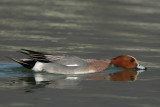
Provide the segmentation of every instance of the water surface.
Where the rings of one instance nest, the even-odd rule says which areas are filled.
[[[0,76],[1,83],[0,95],[1,93],[0,102],[0,106],[5,107],[33,107],[38,106],[42,107],[63,106],[73,106],[80,107],[84,106],[101,107],[111,106],[114,107],[120,106],[141,107],[159,107],[160,92],[159,81],[160,75],[159,71],[160,47],[160,36],[159,38],[160,30],[160,2],[156,0],[96,0],[22,0],[0,0],[0,57],[1,67]],[[136,79],[137,80],[127,82],[121,81],[111,81],[108,75],[97,75],[90,75],[87,79],[86,76],[80,76],[78,80],[76,76],[55,75],[41,74],[37,74],[25,69],[14,63],[4,56],[9,56],[17,58],[27,57],[15,52],[22,48],[31,49],[52,53],[75,55],[84,58],[109,59],[117,56],[127,54],[136,57],[142,65],[148,67],[147,71],[139,74]],[[43,82],[36,82],[34,76],[40,77],[44,76],[50,79]],[[14,68],[15,66],[21,68]],[[67,77],[70,80],[66,80]]]

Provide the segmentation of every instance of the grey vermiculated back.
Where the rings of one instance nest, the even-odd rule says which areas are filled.
[[[56,62],[54,63],[45,63],[43,66],[44,71],[46,71],[50,73],[66,74],[81,74],[85,73],[85,71],[87,67],[87,66],[84,62],[82,67],[82,65],[78,66],[71,66],[69,67]]]

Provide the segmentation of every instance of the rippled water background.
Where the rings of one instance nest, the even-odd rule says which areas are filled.
[[[5,107],[33,107],[37,106],[41,107],[64,106],[73,106],[80,107],[84,106],[101,107],[111,106],[114,107],[120,106],[139,107],[159,107],[160,97],[160,89],[159,85],[160,77],[159,69],[160,49],[160,1],[156,0],[0,0],[0,60],[1,64],[0,87],[0,106]],[[22,69],[11,70],[13,66],[18,66],[4,56],[10,56],[18,58],[23,57],[16,52],[14,52],[22,48],[31,49],[53,53],[67,54],[74,55],[85,58],[95,58],[99,59],[112,58],[119,55],[128,54],[137,58],[142,65],[148,67],[147,71],[140,74],[135,82],[118,82],[106,80],[87,80],[82,78],[78,84],[76,81],[72,87],[66,83],[62,84],[68,88],[55,87],[53,83],[42,84],[38,86],[32,82],[29,86],[22,80],[29,81],[34,78],[28,71],[24,72]],[[9,72],[8,77],[2,73],[8,70],[9,67]],[[29,78],[18,78],[20,77],[31,77]],[[58,78],[64,78],[64,77],[58,76]],[[18,79],[20,82],[14,81]]]

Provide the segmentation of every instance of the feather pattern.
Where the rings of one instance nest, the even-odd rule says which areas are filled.
[[[18,51],[29,56],[35,60],[40,62],[49,63],[55,63],[55,62],[60,64],[68,66],[69,65],[74,65],[76,64],[77,66],[82,65],[86,64],[85,63],[85,62],[89,62],[93,60],[94,59],[87,59],[89,60],[78,58],[80,57],[65,55],[57,55],[46,53],[39,52],[26,49],[21,49],[21,51]]]

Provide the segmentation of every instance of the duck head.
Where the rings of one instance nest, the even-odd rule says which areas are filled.
[[[137,60],[135,60],[137,59],[133,57],[128,55],[121,55],[123,56],[119,56],[115,58],[111,59],[111,64],[113,64],[120,67],[127,68],[134,68],[142,70],[147,70],[147,68],[139,64]]]

